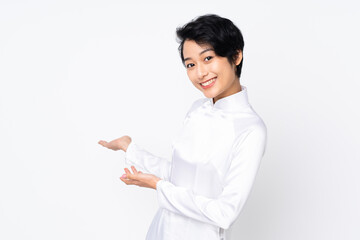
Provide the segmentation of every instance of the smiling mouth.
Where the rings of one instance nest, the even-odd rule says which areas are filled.
[[[217,77],[213,77],[215,78],[212,78],[202,83],[200,83],[200,85],[205,86],[206,86],[212,83],[216,80]]]

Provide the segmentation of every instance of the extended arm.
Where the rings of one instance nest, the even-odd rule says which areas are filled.
[[[170,172],[171,166],[171,162],[165,158],[159,157],[149,152],[145,149],[139,145],[132,141],[128,146],[127,150],[125,153],[125,162],[130,165],[133,164],[145,170],[150,173],[155,175],[162,179],[167,180],[169,179]]]
[[[154,155],[147,151],[142,147],[136,144],[129,136],[126,135],[119,138],[113,140],[109,142],[102,140],[101,139],[98,143],[103,146],[115,151],[119,150],[123,150],[125,153],[125,162],[130,165],[133,164],[145,170],[150,173],[155,175],[163,179],[167,180],[169,179],[169,175],[171,164],[171,162],[164,158],[159,157]]]
[[[254,181],[262,157],[265,151],[266,139],[266,127],[262,128],[257,128],[249,133],[246,137],[240,140],[234,146],[232,154],[232,162],[226,177],[225,185],[221,194],[218,198],[214,199],[195,194],[189,189],[173,185],[171,182],[164,180],[157,181],[157,193],[160,206],[172,212],[226,229],[236,220],[247,199]]]
[[[150,173],[155,175],[165,180],[169,180],[170,176],[171,166],[171,160],[164,158],[156,156],[145,149],[139,145],[132,141],[128,146],[125,157],[125,162],[128,164],[134,164]],[[183,124],[185,123],[190,113],[201,104],[205,99],[201,98],[193,102],[190,108],[186,114],[184,119]]]

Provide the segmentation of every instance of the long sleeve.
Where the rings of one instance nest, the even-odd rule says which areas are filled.
[[[143,169],[150,173],[155,175],[165,180],[169,180],[170,176],[171,166],[171,160],[164,158],[156,156],[145,149],[132,140],[127,149],[125,153],[125,163],[129,165],[134,164],[134,165]],[[201,98],[193,102],[190,108],[187,112],[183,121],[183,125],[187,119],[189,114],[205,100]]]
[[[170,171],[171,167],[171,163],[168,159],[156,156],[145,149],[132,140],[127,149],[125,153],[125,163],[129,165],[134,165],[139,168],[143,169],[150,173],[155,175],[162,179],[167,180],[169,179]]]
[[[160,207],[164,208],[170,211],[196,220],[215,225],[227,230],[236,219],[240,213],[248,197],[260,164],[261,159],[265,152],[267,131],[265,125],[259,125],[246,135],[236,140],[233,146],[231,154],[231,163],[226,175],[222,193],[216,198],[208,198],[204,196],[195,194],[189,189],[183,187],[177,186],[166,180],[160,180],[157,184],[157,194]]]

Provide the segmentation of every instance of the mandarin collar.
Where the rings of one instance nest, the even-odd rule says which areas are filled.
[[[245,86],[241,85],[242,90],[238,92],[222,98],[216,101],[214,105],[213,100],[213,98],[207,98],[208,103],[212,108],[224,110],[229,111],[238,111],[243,109],[249,106],[248,98],[247,89]]]

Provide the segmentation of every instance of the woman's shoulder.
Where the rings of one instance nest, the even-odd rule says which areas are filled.
[[[245,135],[249,134],[251,132],[256,132],[263,135],[267,136],[267,127],[264,121],[260,115],[250,106],[247,112],[245,113],[239,114],[239,116],[235,117],[234,120],[234,131],[236,132],[237,138],[240,138]]]

